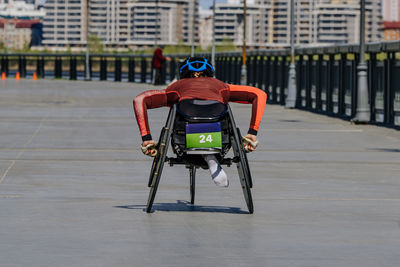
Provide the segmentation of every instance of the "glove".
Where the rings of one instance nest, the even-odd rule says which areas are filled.
[[[251,139],[246,136],[243,136],[242,139],[243,147],[246,152],[251,152],[255,150],[257,147],[258,143],[257,139],[256,141],[252,141]],[[251,149],[252,148],[254,149]]]
[[[155,157],[156,156],[158,152],[156,147],[157,145],[157,143],[151,143],[145,146],[141,146],[141,149],[144,154],[151,157]],[[148,152],[148,153],[145,152],[149,151]]]

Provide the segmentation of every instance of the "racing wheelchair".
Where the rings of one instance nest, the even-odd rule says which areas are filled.
[[[231,166],[233,162],[236,163],[242,188],[249,213],[252,214],[254,210],[251,192],[252,184],[252,179],[246,154],[243,148],[240,130],[236,126],[230,106],[213,100],[199,100],[187,99],[171,106],[165,126],[162,128],[157,146],[157,155],[154,157],[148,183],[150,190],[147,203],[146,212],[150,213],[152,208],[164,165],[166,161],[172,166],[177,165],[185,165],[189,171],[190,181],[190,192],[191,204],[194,204],[195,198],[195,191],[196,169],[201,168],[208,169],[207,164],[202,155],[207,154],[215,154],[221,165]],[[176,157],[167,157],[167,152],[170,143]],[[232,147],[234,156],[231,158],[226,157],[228,152]]]

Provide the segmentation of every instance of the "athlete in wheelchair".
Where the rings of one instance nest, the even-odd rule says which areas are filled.
[[[141,146],[143,153],[154,158],[148,184],[151,189],[148,200],[146,211],[150,212],[152,207],[165,161],[168,161],[171,166],[179,164],[184,165],[189,169],[190,179],[191,204],[194,204],[195,190],[195,176],[197,168],[209,169],[213,180],[217,186],[228,187],[229,183],[227,176],[221,165],[229,166],[233,163],[237,164],[241,184],[249,213],[254,211],[251,194],[252,180],[246,153],[256,150],[258,142],[256,136],[264,110],[267,96],[262,90],[254,87],[227,84],[213,77],[215,68],[204,58],[190,57],[183,62],[179,69],[179,80],[171,84],[164,90],[150,90],[140,94],[133,101],[135,113],[143,142]],[[252,115],[248,134],[242,137],[235,123],[232,112],[228,104],[228,102],[252,103]],[[158,144],[151,137],[148,121],[147,109],[159,108],[164,106],[171,106],[165,126],[162,128]],[[168,147],[170,143],[176,157],[167,157]],[[232,147],[233,153],[233,158],[226,157],[228,152]]]

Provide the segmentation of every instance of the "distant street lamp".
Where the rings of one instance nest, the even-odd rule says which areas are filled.
[[[213,7],[212,24],[212,43],[211,60],[212,65],[215,69],[215,10],[216,0],[213,0]]]
[[[159,20],[159,0],[155,0],[155,13],[156,17],[155,22],[155,48],[157,48],[158,44],[158,36]]]
[[[242,59],[241,78],[241,84],[247,84],[247,75],[246,56],[246,23],[247,9],[246,0],[243,0],[243,40],[242,55]]]
[[[360,58],[359,63],[357,67],[357,79],[358,83],[357,90],[357,107],[355,116],[352,120],[352,122],[357,123],[368,123],[370,120],[370,110],[368,88],[367,69],[367,65],[365,61],[365,0],[361,0],[360,3]]]
[[[194,57],[195,43],[195,24],[196,20],[195,19],[196,9],[196,5],[197,1],[195,1],[197,0],[193,1],[193,6],[192,23],[192,34],[191,38],[192,36],[191,45],[191,57]]]
[[[296,78],[295,56],[294,41],[294,8],[295,10],[294,0],[291,0],[290,5],[291,5],[290,10],[290,63],[288,77],[289,75],[288,86],[288,94],[285,105],[286,108],[295,108],[296,104],[297,91]]]
[[[89,0],[87,0],[86,3],[86,46],[85,65],[85,80],[89,81],[91,79],[90,75],[89,56]]]

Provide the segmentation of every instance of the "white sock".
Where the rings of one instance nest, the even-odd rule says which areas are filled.
[[[217,186],[226,187],[228,187],[229,183],[226,173],[224,171],[213,153],[208,155],[204,155],[204,158],[208,165],[212,179]]]

